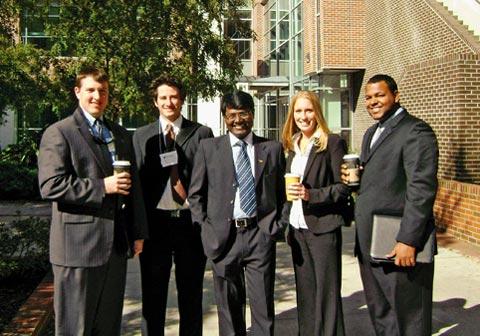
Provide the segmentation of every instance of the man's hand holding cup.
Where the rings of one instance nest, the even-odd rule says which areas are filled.
[[[361,172],[363,167],[360,166],[359,155],[355,154],[348,154],[343,157],[343,162],[344,162],[341,166],[341,178],[343,183],[346,184],[353,189],[358,189],[360,182]]]
[[[114,175],[104,178],[105,190],[107,194],[113,194],[128,195],[131,187],[130,165],[130,161],[114,161],[113,164]]]

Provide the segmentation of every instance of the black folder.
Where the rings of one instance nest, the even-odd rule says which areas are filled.
[[[392,250],[397,242],[396,237],[399,231],[402,217],[397,216],[374,214],[373,219],[372,237],[370,254],[373,261],[378,262],[389,262],[393,263],[394,259],[385,258]],[[432,230],[422,250],[417,252],[416,262],[421,263],[429,263],[433,262],[433,258],[435,251],[435,230]]]

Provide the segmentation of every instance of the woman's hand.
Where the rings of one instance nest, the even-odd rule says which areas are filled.
[[[301,199],[305,201],[309,201],[310,197],[310,194],[308,189],[301,183],[292,183],[287,186],[287,193],[293,197],[291,198],[297,199]]]

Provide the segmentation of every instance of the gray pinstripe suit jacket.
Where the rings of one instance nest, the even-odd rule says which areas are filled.
[[[116,195],[105,195],[103,179],[113,173],[112,166],[102,150],[101,144],[95,142],[80,108],[77,108],[72,115],[50,126],[44,133],[41,141],[38,161],[40,190],[43,198],[52,201],[52,220],[50,234],[50,262],[56,265],[71,267],[91,267],[103,265],[107,262],[113,247],[115,218],[119,215],[116,205]],[[147,237],[146,217],[130,135],[125,129],[113,123],[106,121],[114,136],[116,151],[119,159],[132,162],[132,188],[126,200],[126,231],[129,242]]]

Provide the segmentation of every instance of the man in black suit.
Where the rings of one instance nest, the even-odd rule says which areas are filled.
[[[236,91],[223,97],[221,109],[229,134],[201,142],[195,160],[189,194],[193,221],[200,224],[203,245],[208,258],[212,261],[214,276],[215,295],[218,311],[220,335],[246,335],[245,312],[246,297],[245,280],[247,285],[252,317],[251,333],[255,335],[273,335],[274,323],[274,303],[273,298],[276,248],[274,239],[282,235],[284,228],[279,222],[282,207],[285,199],[284,178],[285,159],[280,143],[256,136],[252,131],[254,112],[254,104],[252,96],[242,91]]]
[[[191,336],[202,335],[202,302],[203,282],[206,260],[201,243],[199,226],[192,224],[191,215],[186,197],[191,181],[191,173],[194,157],[201,139],[213,137],[211,129],[189,120],[181,116],[181,111],[186,95],[185,90],[180,82],[172,78],[159,77],[152,84],[152,96],[159,113],[159,120],[140,128],[134,133],[133,140],[147,213],[150,236],[145,242],[144,251],[140,257],[142,282],[143,312],[149,335],[164,335],[164,329],[168,289],[172,260],[175,264],[175,276],[178,295],[178,303],[180,318],[180,335]]]
[[[377,123],[368,129],[364,135],[360,160],[363,167],[363,172],[357,198],[355,218],[357,238],[356,251],[359,259],[361,275],[371,318],[377,335],[431,335],[433,263],[416,263],[416,253],[422,250],[428,237],[434,229],[433,208],[437,187],[438,147],[435,134],[427,123],[409,114],[399,103],[399,93],[395,81],[388,75],[375,75],[367,83],[365,93],[366,110]],[[395,262],[383,264],[375,264],[370,257],[373,218],[375,214],[397,215],[402,217],[400,230],[396,237],[397,244],[388,256]]]
[[[143,239],[147,237],[146,216],[130,136],[124,128],[106,119],[103,114],[108,102],[108,77],[104,72],[94,68],[86,68],[77,75],[74,91],[80,104],[72,115],[48,127],[42,136],[38,161],[40,190],[43,198],[52,201],[52,218],[50,234],[50,255],[54,276],[54,299],[56,335],[119,335],[121,322],[126,273],[126,262],[130,241],[135,255],[142,251]],[[112,162],[115,158],[132,162],[130,173],[113,174]]]

